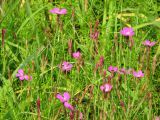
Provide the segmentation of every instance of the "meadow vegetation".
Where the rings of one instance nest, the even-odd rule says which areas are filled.
[[[1,28],[0,45],[0,120],[91,120],[160,120],[160,0],[0,0],[0,30]]]

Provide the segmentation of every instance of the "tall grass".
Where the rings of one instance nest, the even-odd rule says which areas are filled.
[[[109,119],[114,120],[151,120],[160,115],[160,100],[159,96],[160,90],[160,60],[160,48],[159,44],[160,36],[160,3],[156,0],[141,0],[127,1],[106,0],[102,1],[96,0],[63,1],[53,0],[40,0],[36,1],[32,0],[2,0],[0,3],[0,24],[1,28],[6,30],[4,37],[4,46],[1,44],[0,51],[0,119],[3,120],[30,120],[34,119],[65,120],[70,119],[70,111],[64,107],[62,103],[55,97],[57,93],[69,92],[71,96],[70,102],[74,108],[83,114],[83,120],[105,120]],[[133,68],[135,71],[142,70],[145,75],[142,79],[135,78],[132,74],[126,75],[119,75],[117,72],[110,82],[113,86],[111,92],[105,94],[99,89],[105,80],[108,81],[111,74],[108,70],[109,65],[116,66],[120,69],[123,68],[128,69]],[[120,30],[125,27],[133,27],[135,32],[133,37],[134,45],[131,50],[126,42],[126,38],[120,35]],[[80,71],[77,70],[78,66],[77,60],[72,57],[68,52],[68,40],[72,41],[72,52],[80,50],[82,57]],[[54,7],[67,8],[67,14],[59,16],[64,27],[58,27],[57,16],[48,11]],[[145,51],[145,46],[141,43],[147,39],[152,41],[156,41],[156,45],[151,47],[149,64],[147,62],[147,54]],[[32,76],[32,80],[21,81],[15,77],[19,69],[23,69],[28,75]],[[73,64],[72,70],[67,73],[61,72],[60,65],[64,61],[68,61]],[[93,31],[97,21],[99,21],[97,28],[99,35],[97,43],[90,38],[91,25]],[[103,76],[100,69],[94,71],[102,55],[104,58],[104,64],[101,69],[106,71],[107,76]],[[40,117],[38,117],[38,111],[37,100],[40,99]],[[148,66],[151,74],[148,74],[147,68]],[[2,42],[3,33],[0,40]],[[75,116],[74,119],[80,119]]]

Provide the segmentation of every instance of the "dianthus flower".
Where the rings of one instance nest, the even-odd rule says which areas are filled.
[[[29,75],[25,75],[23,69],[19,69],[17,74],[16,75],[17,79],[18,77],[20,81],[21,79],[21,81],[25,79],[25,80],[29,80],[29,78],[33,78],[28,76]]]
[[[62,103],[67,102],[68,102],[68,101],[70,98],[70,96],[68,92],[64,92],[63,95],[59,94],[56,95],[56,98],[59,99]]]
[[[113,86],[111,84],[107,83],[100,86],[101,91],[107,93],[105,92],[110,92]]]
[[[71,63],[64,61],[62,64],[62,69],[61,67],[62,71],[66,71],[67,72],[71,70],[73,66]]]
[[[108,71],[113,72],[117,72],[118,70],[118,68],[113,66],[109,66],[108,69]]]
[[[72,54],[73,58],[78,59],[81,57],[81,53],[78,51],[76,52],[75,52]]]
[[[139,78],[145,77],[144,76],[144,74],[141,70],[137,72],[133,71],[133,76]]]
[[[63,95],[59,94],[56,95],[56,98],[60,100],[61,103],[63,103],[64,107],[72,111],[74,110],[74,107],[70,104],[68,102],[70,98],[70,94],[68,92],[64,92]]]
[[[155,41],[152,42],[148,40],[147,40],[143,42],[143,45],[150,47],[154,46],[156,43]]]
[[[126,36],[133,36],[134,35],[134,31],[133,28],[129,27],[124,27],[120,32],[121,35]]]

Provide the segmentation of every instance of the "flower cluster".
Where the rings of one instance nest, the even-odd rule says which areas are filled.
[[[56,95],[56,98],[60,100],[60,101],[64,106],[66,108],[70,110],[70,116],[74,118],[75,108],[68,102],[70,98],[70,94],[68,92],[64,92],[63,95],[59,94]],[[83,115],[80,111],[79,118],[81,120],[82,120],[83,116]]]
[[[61,66],[62,71],[67,72],[68,72],[72,69],[73,65],[71,63],[64,61]]]
[[[24,80],[29,80],[30,79],[31,81],[32,77],[33,76],[29,76],[24,73],[23,69],[19,69],[17,74],[16,75],[17,79],[18,77],[20,81],[21,79],[21,81]]]
[[[65,108],[67,108],[72,111],[74,110],[74,107],[70,104],[68,102],[70,98],[70,94],[68,92],[64,92],[63,95],[59,94],[56,95],[56,98],[60,100],[61,103],[63,103]]]

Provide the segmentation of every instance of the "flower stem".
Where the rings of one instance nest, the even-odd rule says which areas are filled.
[[[148,79],[150,75],[150,47],[147,47],[147,61],[146,72]]]

